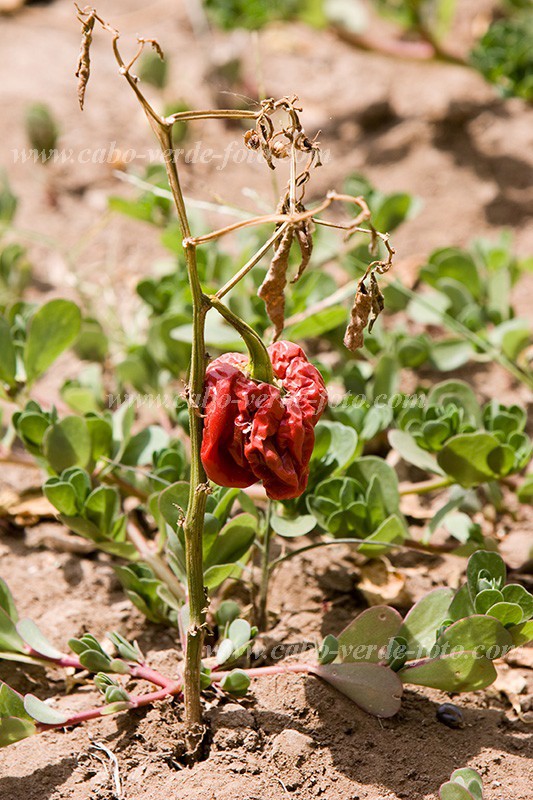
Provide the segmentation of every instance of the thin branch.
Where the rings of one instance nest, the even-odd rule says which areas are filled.
[[[280,239],[290,223],[286,221],[280,225],[266,242],[224,286],[216,292],[216,297],[221,299],[232,289],[237,285],[240,281],[263,257],[273,245]]]

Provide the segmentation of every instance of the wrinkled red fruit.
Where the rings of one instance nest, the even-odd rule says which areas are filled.
[[[307,359],[301,348],[291,342],[279,341],[268,348],[275,378],[279,385],[253,381],[246,373],[248,357],[235,353],[224,354],[209,365],[206,374],[204,406],[205,419],[201,456],[208,478],[219,485],[230,487],[247,487],[259,480],[263,482],[267,495],[273,499],[290,499],[302,494],[307,485],[310,459],[314,444],[314,428],[327,405],[327,394],[324,382],[319,372]]]

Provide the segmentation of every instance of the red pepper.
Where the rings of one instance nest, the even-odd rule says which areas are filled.
[[[298,497],[306,488],[309,472],[309,463],[314,445],[314,428],[327,405],[327,392],[321,374],[307,359],[301,348],[287,341],[274,342],[268,349],[277,385],[253,380],[246,371],[248,360],[246,356],[235,353],[224,354],[207,367],[204,403],[205,420],[201,453],[202,461],[208,477],[218,485],[232,487],[247,487],[261,479],[269,497],[278,500]]]

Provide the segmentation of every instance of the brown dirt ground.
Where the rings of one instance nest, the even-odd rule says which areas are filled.
[[[165,703],[151,710],[110,719],[65,734],[51,733],[19,743],[0,754],[0,799],[5,800],[110,800],[114,796],[109,776],[100,762],[88,754],[91,736],[116,753],[126,800],[240,800],[325,797],[329,800],[430,800],[453,769],[470,764],[484,775],[487,800],[531,800],[533,775],[530,728],[519,720],[508,699],[495,689],[454,699],[465,713],[466,728],[452,731],[436,721],[435,708],[445,697],[430,691],[408,691],[400,714],[383,722],[364,714],[325,685],[311,678],[281,676],[255,682],[250,700],[209,704],[210,754],[193,769],[183,767],[179,706]],[[216,77],[205,83],[205,75],[222,52],[242,54],[248,95],[256,84],[256,52],[259,47],[266,92],[275,96],[296,93],[301,97],[308,131],[318,129],[332,156],[317,177],[315,191],[339,185],[344,175],[360,169],[383,191],[408,191],[423,198],[422,212],[398,231],[394,241],[401,260],[426,254],[436,246],[463,245],[478,235],[495,235],[503,225],[513,231],[518,253],[533,253],[533,111],[518,100],[500,101],[477,75],[456,67],[403,63],[353,50],[330,33],[314,33],[299,25],[273,26],[256,39],[241,33],[199,39],[192,34],[182,3],[112,0],[100,8],[125,35],[157,35],[171,58],[171,86],[167,98],[183,97],[196,107],[222,101]],[[83,293],[111,328],[119,321],[133,335],[138,323],[132,291],[138,277],[147,273],[156,258],[167,257],[153,229],[105,212],[107,194],[127,191],[106,165],[75,164],[42,168],[13,163],[12,148],[21,147],[24,108],[31,102],[45,98],[61,121],[63,145],[77,151],[116,142],[118,148],[153,146],[142,115],[117,76],[104,35],[96,36],[86,112],[79,115],[72,74],[80,43],[70,1],[60,0],[0,21],[2,158],[21,201],[17,226],[40,234],[30,246],[38,280],[33,295]],[[51,523],[0,538],[0,573],[10,584],[23,614],[33,617],[58,646],[88,628],[98,636],[113,628],[138,639],[152,663],[172,675],[179,657],[171,632],[146,623],[124,598],[105,556],[80,557],[45,545],[58,527]],[[356,585],[368,571],[341,547],[299,558],[279,569],[272,589],[273,628],[270,641],[296,641],[337,631],[366,604]],[[269,179],[258,165],[245,172],[235,164],[222,171],[199,163],[188,170],[185,189],[192,196],[257,207],[241,190],[251,185],[261,197],[271,197]],[[464,562],[460,559],[402,556],[392,558],[404,591],[401,604],[437,585],[457,585]],[[516,518],[499,519],[497,532],[508,563],[518,570],[527,560],[531,547],[532,513],[523,508]],[[0,676],[22,691],[34,691],[44,697],[62,693],[63,675],[2,664]],[[495,366],[466,372],[480,394],[530,402],[531,398]],[[520,699],[524,712],[530,707],[533,685],[531,650],[525,650],[502,674],[526,680]],[[208,146],[219,147],[235,134],[218,123],[204,124],[197,133]],[[518,313],[531,316],[532,275],[516,291]],[[34,476],[3,469],[0,488],[26,486]],[[84,687],[59,702],[73,709],[92,703],[93,693]],[[64,364],[40,390],[50,400],[70,363]],[[464,2],[462,33],[478,4]]]

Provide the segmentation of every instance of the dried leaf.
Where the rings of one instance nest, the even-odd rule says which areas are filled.
[[[364,343],[363,332],[368,322],[372,309],[372,299],[362,281],[358,286],[351,312],[351,318],[344,337],[344,343],[347,348],[353,352],[362,347]]]
[[[277,246],[266,276],[258,291],[258,296],[265,301],[267,313],[275,329],[275,340],[283,330],[284,324],[285,300],[284,291],[287,281],[287,274],[290,252],[294,236],[294,229],[288,226]]]
[[[393,568],[389,561],[383,558],[373,560],[361,567],[361,578],[356,587],[364,596],[368,603],[372,606],[386,605],[407,606],[412,603],[412,598],[406,583],[406,577],[399,571]]]
[[[307,220],[295,228],[295,237],[301,252],[301,261],[296,275],[290,283],[293,283],[297,282],[309,264],[311,258],[313,247],[312,228],[312,224]]]
[[[370,292],[372,308],[371,309],[371,313],[369,317],[368,328],[369,332],[371,332],[376,320],[384,308],[384,298],[379,286],[374,272],[372,272],[370,276]]]
[[[92,34],[96,17],[96,13],[94,9],[84,21],[81,17],[77,17],[82,23],[82,40],[78,60],[76,74],[78,81],[77,92],[81,111],[84,107],[84,101],[87,84],[90,76],[90,46],[92,42]],[[78,8],[80,14],[84,13]]]
[[[143,38],[138,38],[138,41],[146,44],[150,44],[162,61],[164,60],[164,54],[162,49],[160,45],[157,40],[153,39]]]

